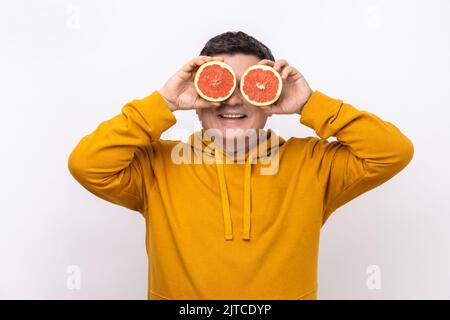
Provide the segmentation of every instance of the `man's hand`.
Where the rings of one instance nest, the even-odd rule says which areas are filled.
[[[204,56],[199,56],[194,58],[186,64],[169,79],[159,91],[161,95],[166,101],[169,107],[172,111],[179,110],[183,110],[205,108],[213,106],[219,106],[221,103],[210,102],[200,97],[196,91],[194,84],[194,78],[197,68],[204,63],[212,60],[223,61],[223,58]]]
[[[271,66],[280,73],[283,81],[283,88],[280,97],[273,105],[262,107],[269,116],[273,114],[291,114],[296,113],[301,114],[302,110],[312,93],[311,89],[301,73],[296,69],[288,64],[287,60],[278,60],[274,62],[270,60],[262,60],[257,64],[262,64]]]

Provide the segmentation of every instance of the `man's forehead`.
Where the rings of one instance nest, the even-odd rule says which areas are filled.
[[[247,68],[256,64],[260,61],[260,59],[254,55],[240,54],[228,55],[230,54],[224,54],[220,55],[216,55],[219,57],[223,57],[224,58],[224,62],[228,64],[232,67],[238,78],[244,73]]]

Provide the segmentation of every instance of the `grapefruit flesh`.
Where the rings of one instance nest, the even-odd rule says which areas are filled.
[[[281,93],[282,85],[282,81],[281,77],[277,71],[271,67],[266,65],[254,65],[246,70],[241,80],[240,87],[241,92],[244,98],[250,103],[257,106],[266,106],[275,103],[278,99]]]
[[[230,97],[235,89],[236,85],[236,77],[234,72],[230,66],[220,61],[212,61],[204,63],[200,66],[195,75],[194,82],[197,93],[204,99],[209,101],[216,102],[224,101]]]

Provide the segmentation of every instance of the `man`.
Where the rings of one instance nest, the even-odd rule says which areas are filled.
[[[350,200],[388,180],[406,166],[413,156],[413,144],[393,125],[372,114],[312,90],[300,72],[283,60],[276,61],[268,48],[252,37],[242,32],[228,32],[210,39],[198,57],[194,58],[169,79],[161,89],[140,100],[134,100],[123,107],[121,114],[99,125],[96,130],[82,139],[69,157],[69,167],[72,174],[84,187],[101,198],[140,212],[146,218],[146,243],[149,260],[148,299],[317,299],[317,265],[320,229],[331,213]],[[198,96],[193,85],[193,76],[199,65],[212,59],[224,61],[234,69],[238,81],[247,67],[259,63],[271,65],[282,75],[283,89],[280,99],[273,105],[266,107],[252,106],[243,99],[238,90],[226,101],[219,104],[206,101]],[[286,141],[269,130],[265,139],[258,135],[257,144],[246,143],[241,161],[235,161],[237,152],[218,148],[224,142],[237,140],[236,128],[244,132],[263,129],[269,114],[301,115],[300,122],[316,131],[318,137],[292,138]],[[187,143],[160,140],[160,135],[177,121],[172,112],[195,108],[203,127],[202,132],[193,134]],[[261,173],[266,164],[258,160],[256,149],[265,151],[260,160],[268,156],[279,162],[275,170],[267,175]],[[218,130],[220,138],[204,140],[205,130]],[[184,161],[188,152],[195,156],[201,154],[206,161]],[[180,162],[175,156],[180,149],[185,154]],[[230,154],[234,161],[222,161]],[[337,141],[327,142],[328,137],[336,137]]]

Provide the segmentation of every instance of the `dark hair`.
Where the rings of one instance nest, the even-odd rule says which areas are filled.
[[[201,49],[200,55],[204,55],[211,56],[219,54],[232,54],[236,53],[251,54],[256,56],[261,59],[266,59],[276,61],[270,49],[264,44],[253,37],[241,31],[236,32],[226,32],[209,39],[202,50]]]

